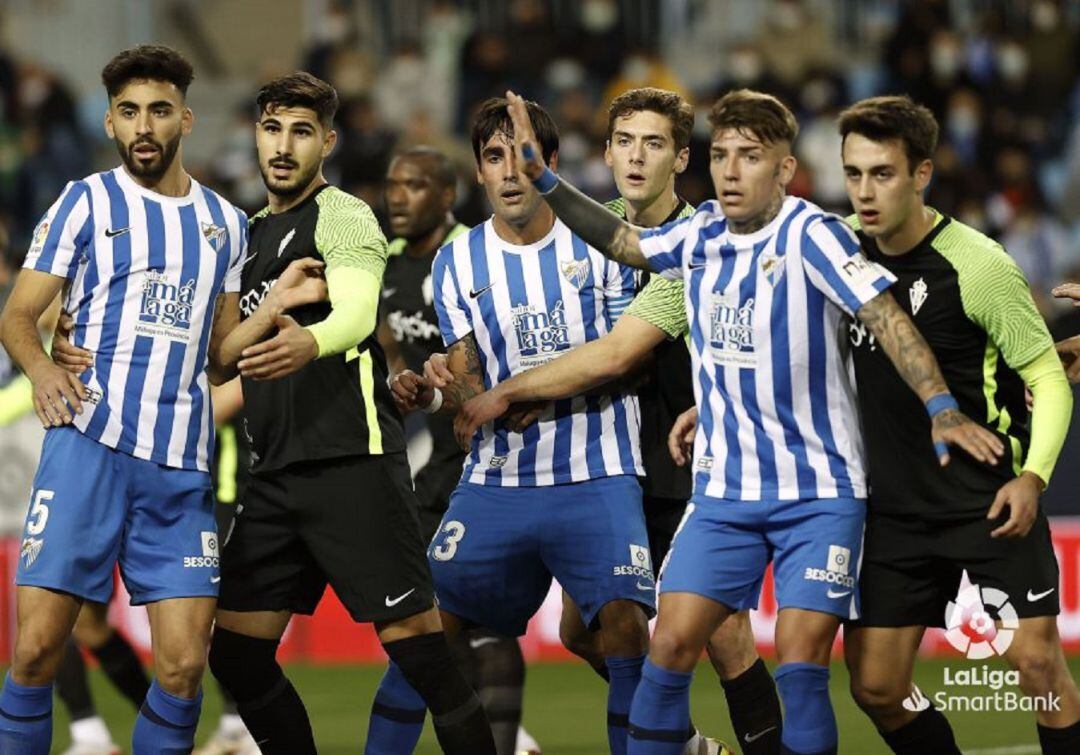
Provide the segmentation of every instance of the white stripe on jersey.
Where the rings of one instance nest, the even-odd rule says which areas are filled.
[[[446,244],[435,257],[432,273],[436,307],[445,344],[450,345],[471,333],[476,341],[487,387],[554,358],[568,350],[609,332],[626,301],[633,296],[638,280],[637,272],[607,260],[558,221],[545,237],[532,245],[518,246],[499,239],[490,220]],[[498,421],[479,428],[464,466],[463,481],[496,486],[544,486],[624,474],[643,475],[639,449],[639,415],[635,394],[615,394],[607,396],[556,401],[525,433],[510,433]]]
[[[731,234],[718,202],[705,202],[692,217],[641,233],[641,248],[654,270],[669,279],[684,279],[696,402],[700,413],[694,453],[695,495],[738,500],[788,500],[845,497],[865,498],[867,492],[862,443],[853,390],[838,337],[844,314],[851,315],[895,281],[893,275],[862,257],[858,240],[842,220],[806,201],[788,197],[776,218],[760,231],[746,235]]]
[[[247,238],[246,216],[238,209],[194,181],[184,197],[167,197],[138,186],[121,167],[70,183],[39,224],[23,267],[61,276],[69,281],[63,307],[75,318],[74,343],[94,353],[94,366],[80,376],[97,400],[87,403],[73,424],[87,436],[118,450],[171,467],[208,471],[213,441],[209,387],[206,372],[209,331],[217,294],[237,291]]]

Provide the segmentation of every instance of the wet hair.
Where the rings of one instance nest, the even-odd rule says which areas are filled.
[[[676,152],[688,147],[694,124],[694,109],[685,99],[675,92],[651,87],[628,90],[613,100],[608,110],[607,138],[611,139],[617,118],[626,117],[642,111],[654,112],[667,118],[670,122]]]
[[[277,109],[297,107],[310,109],[315,112],[320,123],[325,128],[330,128],[339,105],[338,93],[330,84],[305,71],[297,71],[277,78],[265,84],[259,91],[256,98],[256,103],[260,118],[264,113],[271,114]]]
[[[931,159],[936,149],[939,129],[937,121],[930,110],[924,106],[916,103],[907,96],[880,96],[862,100],[844,110],[839,116],[838,125],[841,136],[845,139],[851,133],[857,134],[875,142],[898,140],[903,144],[911,173],[925,160]]]
[[[123,51],[112,58],[102,70],[101,79],[110,97],[116,96],[130,81],[143,79],[170,82],[185,96],[194,75],[192,66],[179,52],[165,45],[143,44]]]
[[[508,108],[508,101],[504,98],[491,98],[482,103],[472,125],[471,138],[474,155],[479,165],[481,149],[496,133],[501,132],[513,137],[513,127]],[[532,101],[525,101],[531,124],[541,148],[544,162],[548,163],[559,147],[559,138],[558,129],[548,113],[538,104]]]
[[[747,89],[741,89],[730,92],[722,97],[712,106],[708,118],[714,132],[726,129],[734,129],[742,134],[750,133],[758,140],[768,145],[784,142],[790,144],[794,142],[799,130],[797,122],[792,112],[777,98],[771,95]]]

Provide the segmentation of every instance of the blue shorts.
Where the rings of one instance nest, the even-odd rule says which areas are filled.
[[[756,608],[766,567],[772,560],[778,608],[799,608],[837,615],[846,620],[859,618],[858,578],[865,516],[865,501],[851,498],[750,502],[695,496],[689,505],[660,574],[659,592],[689,592],[707,597],[736,610]]]
[[[638,481],[633,476],[616,476],[577,483],[540,487],[495,487],[462,482],[451,496],[449,507],[427,552],[440,608],[476,624],[508,636],[523,635],[528,621],[547,596],[553,576],[579,607],[586,626],[592,625],[603,605],[622,598],[640,603],[651,618],[655,611],[655,587]]]
[[[33,485],[16,577],[16,585],[41,587],[68,593],[96,602],[108,602],[113,590],[113,571],[117,560],[133,606],[178,597],[218,596],[218,542],[210,477],[208,473],[166,467],[125,454],[89,438],[70,426],[47,431]]]

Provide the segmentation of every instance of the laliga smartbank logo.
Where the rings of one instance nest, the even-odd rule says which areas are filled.
[[[1019,625],[1016,611],[1010,602],[1007,594],[995,588],[983,588],[971,583],[965,570],[956,600],[948,603],[946,614],[946,626],[945,639],[956,649],[972,660],[980,660],[1004,654],[1010,645],[1015,631]]]
[[[942,683],[945,688],[928,697],[916,685],[901,705],[909,711],[920,712],[934,705],[940,711],[1009,712],[1060,711],[1061,697],[1051,692],[1040,696],[1025,696],[1018,689],[1020,681],[1019,671],[992,667],[987,663],[959,669],[944,666]],[[945,619],[946,627],[945,638],[952,646],[971,660],[980,660],[1003,655],[1009,647],[1019,625],[1016,611],[1003,591],[992,588],[983,588],[971,583],[966,570],[962,576],[957,599],[948,603]]]

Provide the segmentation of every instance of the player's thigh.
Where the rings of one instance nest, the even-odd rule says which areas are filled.
[[[461,483],[451,497],[449,508],[427,551],[440,608],[461,618],[470,624],[482,626],[511,637],[522,634],[529,618],[538,610],[550,587],[551,573],[541,558],[537,533],[548,515],[546,488],[508,488]]]
[[[937,524],[916,518],[875,513],[872,509],[867,512],[862,562],[858,577],[860,600],[860,616],[854,624],[858,626],[892,628],[942,625],[948,600],[955,596],[960,572],[944,563],[935,553]]]
[[[303,505],[287,471],[252,475],[239,501],[232,524],[221,541],[221,581],[218,605],[220,611],[241,614],[311,614],[325,591],[326,579],[301,536],[298,524]],[[274,620],[269,620],[270,632],[257,634],[239,629],[235,631],[272,639]],[[253,617],[250,622],[261,626],[263,622]]]
[[[1004,654],[1006,660],[1010,665],[1021,673],[1021,685],[1031,686],[1036,694],[1055,689],[1060,678],[1070,675],[1062,647],[1055,616],[1042,616],[1020,619],[1012,636],[1012,640]]]
[[[775,644],[778,663],[812,663],[825,666],[829,664],[833,642],[840,625],[840,617],[833,613],[788,607],[779,609],[775,631]]]
[[[354,621],[384,623],[399,620],[431,610],[435,604],[430,574],[416,516],[416,500],[412,491],[407,460],[404,453],[354,456],[295,467],[291,476],[302,511],[299,530],[303,542]]]
[[[773,559],[777,601],[781,610],[787,608],[831,614],[841,619],[858,618],[859,598],[857,583],[865,519],[865,502],[859,499],[835,498],[771,503],[767,531],[769,543],[774,550]]]
[[[239,634],[261,639],[274,640],[280,639],[284,633],[292,616],[291,611],[240,611],[224,610],[219,608],[215,615],[215,629],[224,629]]]
[[[621,475],[571,484],[554,486],[545,489],[545,518],[542,528],[540,552],[545,564],[579,609],[584,624],[591,629],[599,626],[598,617],[603,606],[616,601],[626,601],[640,606],[646,617],[655,614],[655,582],[641,502],[640,486],[635,476]],[[632,611],[631,607],[614,607],[615,612]]]
[[[86,601],[80,610],[72,632],[75,641],[88,648],[98,648],[109,640],[114,631],[108,622],[108,604]]]
[[[895,706],[912,693],[913,678],[918,649],[925,631],[925,626],[880,627],[857,625],[846,625],[844,632],[844,658],[849,671],[852,695],[860,705],[869,708]]]
[[[692,593],[724,605],[734,612],[756,607],[770,555],[768,544],[760,528],[762,511],[759,505],[700,497],[688,505],[660,574],[659,593]]]
[[[217,598],[220,562],[214,498],[209,474],[201,471],[166,467],[134,457],[123,457],[122,462],[132,500],[119,558],[122,576],[134,606],[176,598]]]
[[[721,623],[733,612],[729,607],[702,595],[688,592],[661,592],[659,599],[659,607],[656,624],[650,644],[650,659],[665,668],[686,671],[693,670],[710,636]]]
[[[16,593],[17,631],[12,661],[12,673],[17,683],[34,685],[47,684],[54,677],[61,658],[64,643],[70,633],[80,607],[80,600],[70,594],[33,586],[17,586]]]
[[[147,604],[147,610],[151,633],[152,649],[156,675],[166,689],[176,694],[176,688],[189,689],[192,684],[197,685],[205,667],[216,606],[216,597],[182,597],[165,599]],[[171,676],[173,685],[168,684]]]
[[[590,631],[584,622],[580,609],[566,591],[562,590],[562,611],[560,617],[559,632],[560,640],[565,647],[575,654],[592,662],[602,658],[602,643],[599,633]]]
[[[74,427],[59,427],[46,433],[29,503],[16,574],[16,584],[63,591],[96,602],[108,602],[113,590],[113,570],[119,552],[129,504],[126,480],[115,464],[119,453],[86,437]]]
[[[707,647],[711,662],[721,679],[726,680],[735,678],[750,668],[759,659],[748,610],[741,610],[730,615],[718,626],[709,639]]]

